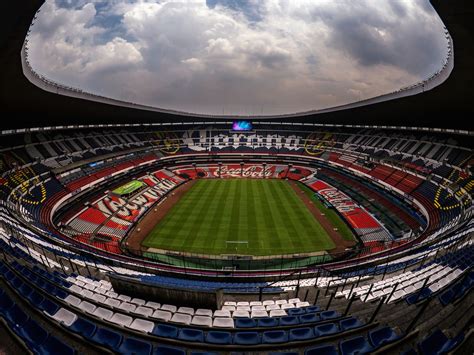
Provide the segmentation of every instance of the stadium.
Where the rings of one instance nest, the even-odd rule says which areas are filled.
[[[445,25],[449,52],[441,70],[433,77],[403,90],[328,110],[266,116],[191,114],[136,105],[62,86],[35,73],[28,57],[28,36],[44,2],[31,0],[6,9],[1,59],[6,75],[1,79],[2,115],[11,119],[2,123],[0,163],[0,350],[7,354],[73,354],[77,353],[164,354],[469,354],[473,352],[473,190],[472,101],[472,4],[462,1],[430,1]],[[433,123],[434,114],[442,115],[444,121]]]

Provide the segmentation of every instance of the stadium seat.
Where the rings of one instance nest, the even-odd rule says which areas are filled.
[[[339,345],[341,354],[342,355],[364,354],[369,353],[374,349],[367,341],[363,336],[360,336],[341,341]]]
[[[202,330],[194,329],[184,328],[180,330],[178,335],[178,339],[185,341],[196,342],[203,342],[204,340],[204,334]]]
[[[70,355],[75,354],[75,350],[71,347],[65,343],[54,336],[50,335],[42,344],[35,348],[35,353],[43,355],[54,355],[59,354]]]
[[[77,318],[76,321],[69,326],[69,330],[73,331],[75,333],[79,334],[85,338],[86,339],[91,338],[95,332],[97,328],[97,326],[93,323],[89,321],[82,318]]]
[[[275,318],[271,317],[267,317],[265,318],[259,318],[257,321],[257,327],[274,327],[278,326],[278,320]]]
[[[263,332],[262,337],[262,343],[266,344],[270,344],[283,343],[288,342],[288,333],[282,330],[274,330],[272,331],[267,331]]]
[[[148,355],[152,353],[152,345],[148,342],[133,338],[126,338],[122,343],[118,349],[119,354],[120,353],[127,354]]]
[[[154,355],[186,355],[186,351],[185,350],[169,346],[163,345],[159,345],[154,349],[153,354]]]
[[[308,340],[314,337],[314,332],[312,328],[296,328],[294,329],[290,329],[289,332],[289,341],[297,341]]]
[[[324,324],[317,326],[315,326],[314,330],[315,336],[319,337],[320,336],[326,336],[338,333],[340,331],[339,330],[336,324],[332,323],[326,323],[328,324]]]
[[[90,339],[97,344],[105,346],[112,350],[116,350],[121,342],[122,342],[122,335],[114,331],[104,328],[98,328],[95,333]]]
[[[350,317],[350,318],[342,320],[339,322],[340,328],[341,331],[345,331],[363,326],[364,325],[359,319],[352,317]]]
[[[236,318],[235,321],[235,327],[238,328],[253,328],[257,326],[257,320],[250,318]]]
[[[234,344],[239,345],[255,345],[260,343],[261,341],[259,333],[255,332],[236,332],[234,336]]]
[[[307,355],[338,355],[338,352],[335,346],[331,345],[318,345],[320,346],[313,347],[306,349],[304,354]]]
[[[372,329],[369,333],[369,339],[372,345],[376,348],[386,344],[394,341],[400,338],[390,327],[384,327],[373,330]]]
[[[429,335],[418,344],[419,349],[421,354],[426,355],[444,354],[456,347],[458,343],[462,341],[463,337],[459,336],[453,339],[448,339],[444,333],[438,329]]]
[[[162,324],[156,324],[152,332],[152,334],[159,337],[170,338],[176,338],[178,335],[178,328],[174,326],[170,325]]]
[[[230,332],[216,331],[208,331],[206,335],[206,342],[211,344],[228,345],[232,344],[232,336]]]
[[[299,320],[298,317],[294,316],[284,316],[279,319],[279,325],[282,326],[288,326],[297,325],[299,324]]]

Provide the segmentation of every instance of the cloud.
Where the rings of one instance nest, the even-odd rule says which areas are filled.
[[[301,0],[297,1],[277,0],[176,0],[58,1],[48,0],[43,7],[32,29],[29,48],[31,62],[36,71],[58,82],[109,97],[169,109],[211,114],[282,114],[329,107],[383,94],[417,82],[439,69],[447,52],[442,23],[427,0],[408,1],[374,0]]]

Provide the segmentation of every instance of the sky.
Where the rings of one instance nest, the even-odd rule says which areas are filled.
[[[447,54],[447,43],[442,22],[427,0],[138,0],[46,0],[32,27],[28,46],[29,60],[34,70],[53,81],[99,95],[158,108],[212,115],[246,115],[251,116],[289,114],[332,107],[388,93],[423,80],[440,69]]]

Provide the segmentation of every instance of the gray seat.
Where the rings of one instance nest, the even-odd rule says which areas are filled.
[[[51,317],[60,323],[61,323],[69,327],[70,326],[77,320],[78,316],[75,314],[64,308],[61,308],[52,316]]]
[[[112,323],[125,327],[129,327],[133,320],[134,319],[130,316],[121,314],[122,313],[115,313],[109,321]]]
[[[136,305],[126,302],[122,302],[118,307],[119,309],[124,311],[127,312],[134,312],[137,307]]]
[[[212,318],[208,316],[203,316],[197,315],[192,318],[191,325],[204,326],[211,327],[212,325]]]
[[[87,313],[93,314],[97,307],[89,302],[85,301],[83,301],[78,307],[83,311]]]
[[[113,298],[107,298],[103,303],[108,305],[112,307],[120,307],[118,306],[122,303],[118,300]]]
[[[159,310],[155,310],[152,316],[152,318],[159,319],[159,320],[168,321],[171,319],[172,315],[172,313],[168,311]]]
[[[100,307],[98,307],[93,313],[93,315],[97,317],[105,320],[109,320],[113,315],[114,314],[111,310]]]
[[[146,301],[142,299],[136,298],[134,298],[129,302],[139,306],[141,306],[145,305]]]
[[[174,313],[170,321],[172,322],[189,325],[191,323],[192,317],[188,314]]]
[[[218,317],[229,318],[231,317],[231,315],[230,311],[226,310],[217,310],[215,311],[214,312],[214,317]]]
[[[195,315],[203,316],[207,316],[212,317],[213,313],[212,310],[208,309],[197,309],[195,313]]]
[[[147,320],[137,319],[136,319],[130,324],[129,328],[133,329],[134,330],[146,333],[152,333],[150,332],[154,329],[155,323]]]
[[[72,295],[68,295],[64,300],[69,304],[76,307],[82,302],[81,299],[78,298]]]
[[[132,313],[140,315],[146,317],[151,317],[154,311],[153,309],[146,307],[140,306],[136,308]]]
[[[216,328],[234,328],[234,320],[231,318],[225,318],[221,317],[223,318],[214,318],[212,326]]]
[[[188,314],[192,316],[194,315],[194,309],[189,307],[179,307],[177,311],[177,313]]]
[[[176,312],[177,308],[176,306],[167,304],[163,304],[161,307],[161,310],[168,311],[173,313]]]
[[[160,309],[161,305],[162,304],[158,303],[152,301],[148,301],[147,303],[146,301],[145,307],[148,307],[154,309]]]

